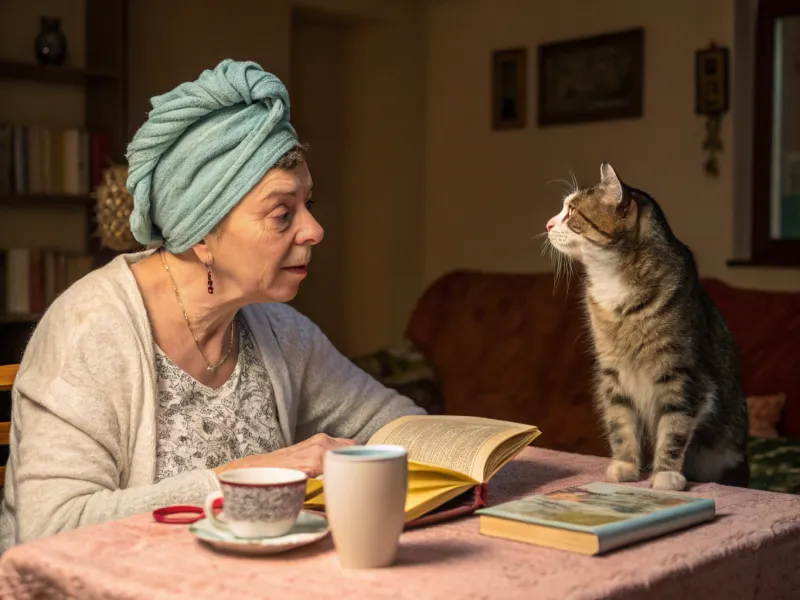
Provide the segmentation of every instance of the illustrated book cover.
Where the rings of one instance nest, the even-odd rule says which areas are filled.
[[[713,519],[715,512],[714,500],[695,497],[685,493],[667,493],[639,487],[601,482],[569,487],[547,493],[534,495],[477,510],[480,517],[480,532],[485,535],[497,537],[591,555],[604,553],[637,542],[669,533]]]

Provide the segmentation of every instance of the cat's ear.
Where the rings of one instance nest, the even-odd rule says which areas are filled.
[[[601,166],[601,182],[606,189],[606,196],[614,205],[616,214],[620,217],[624,217],[627,213],[632,200],[632,195],[630,191],[622,182],[611,165],[604,161]]]
[[[631,206],[634,194],[632,190],[623,185],[621,196],[615,207],[615,212],[619,218],[623,218],[627,216],[630,206]]]
[[[621,181],[612,166],[607,162],[603,162],[600,169],[601,179],[601,183],[605,188],[610,198],[621,198],[623,186]]]

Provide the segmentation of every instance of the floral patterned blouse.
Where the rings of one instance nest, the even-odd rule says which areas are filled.
[[[159,405],[158,416],[156,482],[192,469],[211,468],[250,455],[270,452],[286,446],[278,421],[274,390],[245,319],[237,315],[236,322],[239,339],[239,352],[236,366],[229,379],[219,389],[213,389],[198,382],[178,367],[156,346],[156,369]]]

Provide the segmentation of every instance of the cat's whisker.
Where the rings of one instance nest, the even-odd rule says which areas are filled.
[[[571,182],[561,179],[555,179],[548,182],[547,181],[548,185],[554,183],[561,183],[564,187],[563,194],[563,198],[565,198],[571,194],[574,190]]]
[[[566,278],[566,289],[565,298],[569,295],[570,282],[573,274],[573,265],[571,257],[567,257],[566,262],[567,269]]]
[[[558,262],[558,266],[556,278],[556,288],[564,277],[566,273],[566,269],[567,259],[565,255],[561,252],[557,252]]]
[[[555,295],[556,288],[557,288],[558,270],[559,259],[558,258],[559,253],[548,239],[546,247],[548,254],[548,258],[553,266],[554,272],[554,282],[553,295]]]
[[[568,297],[571,283],[574,273],[574,263],[572,257],[568,255],[565,255],[565,282],[566,284],[565,297]]]
[[[553,265],[554,275],[554,279],[557,283],[559,263],[558,253],[551,247],[549,250],[549,257]]]
[[[555,282],[555,286],[554,293],[558,287],[559,282],[561,277],[562,261],[562,257],[561,253],[556,253],[556,265]]]
[[[578,191],[580,186],[579,185],[576,177],[572,170],[569,171],[572,182],[572,191],[573,193]]]

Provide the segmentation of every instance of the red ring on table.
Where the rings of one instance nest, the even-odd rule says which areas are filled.
[[[190,524],[202,519],[205,515],[204,511],[201,507],[192,505],[173,505],[156,509],[152,513],[154,518],[157,522],[169,524]],[[222,498],[217,498],[212,505],[215,512],[221,509],[223,505]],[[168,516],[179,513],[193,513],[197,516],[175,517]]]

